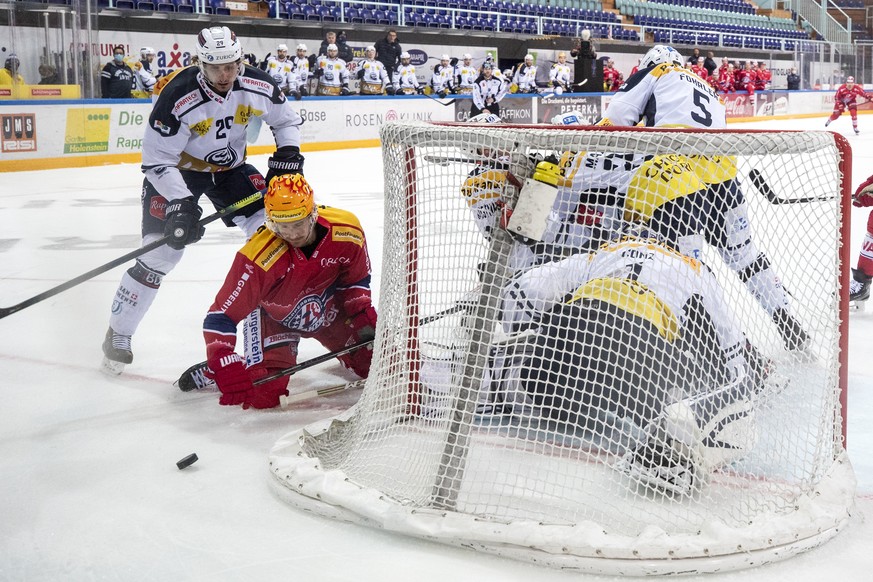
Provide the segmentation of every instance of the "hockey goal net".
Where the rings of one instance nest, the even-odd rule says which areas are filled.
[[[855,478],[843,446],[845,437],[847,216],[850,150],[844,139],[829,132],[720,131],[574,128],[408,123],[387,123],[382,130],[385,188],[385,230],[377,333],[371,372],[359,402],[345,413],[281,438],[269,454],[275,489],[292,504],[324,515],[484,551],[585,572],[640,575],[734,569],[774,561],[821,544],[845,527],[853,505]]]

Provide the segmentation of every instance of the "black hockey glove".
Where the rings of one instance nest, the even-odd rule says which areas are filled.
[[[317,79],[318,78],[322,77],[324,73],[323,69],[319,68],[315,70],[314,75]]]
[[[257,67],[258,65],[258,61],[256,57],[253,53],[248,53],[244,55],[245,62],[246,61],[250,66]]]
[[[448,94],[446,90],[444,89],[440,91],[436,94],[441,98],[446,98]]]
[[[386,96],[387,95],[395,95],[395,90],[393,86],[387,86],[385,89]]]
[[[292,91],[291,94],[295,100],[301,100],[302,96],[301,92],[299,91]]]
[[[267,160],[268,170],[266,177],[266,182],[268,186],[272,178],[279,175],[290,174],[303,174],[304,157],[300,153],[299,148],[295,146],[284,146],[277,149],[275,153]]]
[[[271,53],[267,53],[267,54],[261,62],[259,66],[260,70],[266,71],[268,66],[269,60]]]
[[[363,68],[362,68],[357,71],[356,76],[357,79],[363,79],[365,72]]]
[[[351,94],[348,88],[346,87],[342,87],[340,93],[341,96],[347,96]]]
[[[193,197],[187,197],[169,202],[166,208],[166,221],[164,231],[165,236],[171,237],[167,243],[172,249],[181,250],[187,245],[199,241],[205,232],[205,227],[197,225],[203,211],[196,203]]]
[[[422,95],[424,92],[424,88],[422,87],[416,87],[416,90],[417,94]]]

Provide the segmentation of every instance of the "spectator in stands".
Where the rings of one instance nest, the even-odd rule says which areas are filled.
[[[41,78],[38,84],[42,85],[51,84],[50,85],[63,83],[56,69],[52,65],[46,64],[41,64],[38,69]]]
[[[353,51],[348,45],[346,41],[345,34],[343,33],[338,37],[336,31],[328,31],[325,36],[325,40],[322,41],[319,51],[318,56],[327,56],[327,47],[332,44],[337,47],[337,57],[347,63],[352,62],[354,59]]]
[[[20,62],[16,54],[11,53],[5,61],[4,68],[0,72],[0,85],[25,84],[25,82],[22,76],[19,72]]]
[[[711,78],[715,76],[715,73],[718,68],[714,58],[714,54],[712,51],[708,51],[704,61],[704,65],[703,65],[706,69],[709,77]]]
[[[789,73],[787,77],[787,90],[800,90],[800,78],[797,72],[797,68],[791,68]]]
[[[124,62],[125,50],[123,46],[119,45],[113,49],[113,60],[107,63],[103,68],[101,72],[101,96],[105,99],[128,99],[132,97],[132,92],[134,84],[134,71]]]
[[[397,40],[397,32],[393,29],[389,29],[385,37],[379,40],[375,44],[375,48],[377,52],[377,60],[381,62],[388,73],[392,74],[400,63],[400,56],[403,52],[400,44]]]
[[[697,63],[699,58],[703,57],[702,56],[699,48],[694,48],[690,56],[686,60],[686,66],[690,66]]]

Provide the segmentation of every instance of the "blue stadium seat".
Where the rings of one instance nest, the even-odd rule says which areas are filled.
[[[194,8],[192,0],[173,0],[176,4],[176,11],[182,13],[194,13]]]
[[[230,16],[230,9],[225,6],[225,0],[210,0],[210,4],[215,15]]]

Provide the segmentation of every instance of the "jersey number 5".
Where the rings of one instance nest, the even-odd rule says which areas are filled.
[[[693,110],[690,115],[693,120],[705,127],[710,127],[712,124],[712,114],[708,111],[707,106],[710,100],[708,96],[695,88],[693,99],[695,106],[700,109],[700,113]]]

